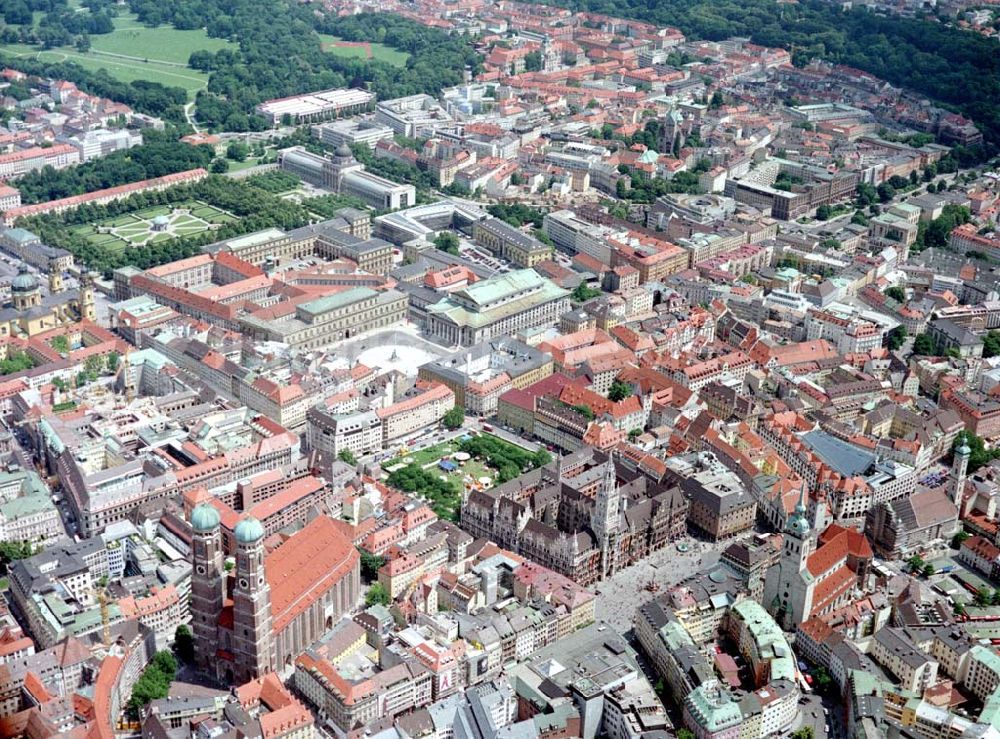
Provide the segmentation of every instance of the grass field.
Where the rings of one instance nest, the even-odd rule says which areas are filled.
[[[72,61],[91,71],[103,69],[122,82],[145,80],[184,88],[192,100],[195,93],[207,85],[208,75],[186,67],[188,59],[193,51],[202,49],[212,51],[236,46],[225,40],[209,38],[203,30],[179,30],[166,26],[150,29],[141,25],[132,13],[124,13],[114,19],[115,30],[112,34],[91,36],[92,49],[84,54],[73,48],[67,47],[51,50],[41,50],[37,47],[15,44],[0,44],[0,51],[19,56],[25,55],[51,62]]]
[[[116,19],[116,29],[112,34],[91,36],[92,51],[110,53],[177,64],[186,68],[188,60],[192,52],[202,50],[213,52],[226,48],[235,48],[234,44],[225,40],[208,37],[204,30],[179,30],[166,26],[151,28],[144,27],[136,20],[124,16]]]
[[[194,200],[173,205],[155,206],[94,224],[88,224],[74,227],[71,232],[85,237],[94,245],[113,250],[121,250],[130,247],[157,243],[174,238],[196,234],[211,229],[213,225],[236,221],[235,217],[214,207]],[[161,216],[168,220],[158,229],[154,227],[153,220]]]
[[[334,45],[343,40],[335,36],[321,34],[320,37],[324,50],[334,55],[351,58],[369,58],[366,49],[360,46],[353,46],[339,47]],[[386,62],[399,67],[405,66],[410,54],[378,43],[370,43],[371,58]]]

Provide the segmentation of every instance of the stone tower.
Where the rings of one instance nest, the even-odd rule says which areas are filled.
[[[961,514],[963,497],[969,461],[971,454],[971,449],[968,444],[967,436],[963,430],[960,436],[959,444],[954,453],[954,457],[951,472],[952,491],[954,504]]]
[[[64,288],[61,270],[53,269],[49,274],[49,292],[54,295],[62,292]]]
[[[609,454],[602,481],[596,495],[591,525],[601,551],[601,575],[602,579],[614,570],[616,543],[615,538],[618,528],[620,513],[620,496],[614,464],[613,457]]]
[[[96,306],[94,294],[94,287],[93,278],[90,273],[85,273],[80,280],[80,316],[82,320],[92,321],[96,321]]]
[[[684,127],[685,123],[683,114],[677,110],[671,110],[664,117],[661,122],[659,147],[662,153],[674,156],[684,147],[685,141]]]
[[[203,504],[194,508],[191,515],[191,524],[193,529],[192,548],[192,570],[190,604],[196,663],[201,668],[209,668],[213,672],[218,644],[217,621],[224,604],[225,577],[221,542],[219,513],[212,505]]]
[[[256,518],[248,517],[241,521],[234,530],[236,545],[236,580],[233,591],[233,649],[235,665],[235,680],[239,685],[273,671],[272,628],[270,589],[265,576],[263,541],[266,533],[263,526]]]
[[[763,604],[781,625],[787,629],[804,620],[803,614],[811,612],[815,581],[807,569],[808,559],[813,550],[814,538],[805,503],[805,486],[800,491],[799,502],[786,524],[783,537],[783,547],[778,562],[768,570],[764,586]]]

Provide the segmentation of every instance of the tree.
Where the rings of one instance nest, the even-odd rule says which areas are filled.
[[[907,337],[907,331],[905,326],[900,325],[890,330],[886,335],[886,347],[893,351],[900,349],[903,345]]]
[[[530,72],[542,70],[542,57],[540,51],[533,51],[526,55],[524,59],[525,65],[525,71]]]
[[[600,295],[602,291],[598,288],[593,288],[589,286],[584,282],[580,282],[571,294],[571,299],[575,302],[582,303],[592,299]]]
[[[725,104],[725,100],[724,96],[722,92],[716,89],[712,96],[709,104],[711,109],[716,109],[721,108]]]
[[[879,185],[876,189],[879,201],[882,203],[886,203],[892,200],[896,194],[896,189],[890,184],[887,182]]]
[[[968,207],[949,204],[943,207],[941,215],[928,225],[924,234],[923,242],[925,247],[945,248],[949,243],[951,232],[955,227],[968,223],[971,219],[971,212]]]
[[[153,658],[152,663],[155,666],[165,675],[169,675],[172,680],[176,672],[177,666],[176,660],[172,653],[165,650],[156,653]]]
[[[210,165],[210,171],[215,174],[223,174],[227,172],[229,167],[225,159],[221,158],[214,158]]]
[[[983,358],[991,358],[996,356],[1000,356],[1000,332],[994,330],[990,330],[983,336],[982,341],[984,346],[983,353]]]
[[[960,434],[954,440],[951,451],[947,458],[949,464],[953,462],[955,449],[962,443],[963,439],[968,445],[970,449],[970,453],[967,471],[971,474],[994,459],[1000,457],[1000,449],[995,448],[987,449],[983,438],[969,432],[965,432],[964,437]]]
[[[133,687],[132,696],[129,702],[129,707],[133,714],[137,715],[150,701],[166,697],[169,692],[170,685],[176,674],[177,663],[172,653],[168,651],[161,651],[156,653]]]
[[[26,541],[6,541],[0,543],[0,574],[6,574],[10,563],[17,560],[24,559],[31,556],[34,552],[32,545]]]
[[[226,152],[226,157],[231,160],[239,162],[245,161],[249,153],[247,145],[239,141],[234,140],[227,145]]]
[[[803,726],[796,730],[791,735],[791,739],[814,739],[814,730],[812,726]]]
[[[816,213],[816,219],[820,221],[825,221],[829,220],[833,212],[831,207],[827,204],[822,204],[817,208]]]
[[[459,254],[459,239],[455,234],[449,231],[443,231],[434,238],[434,244],[437,249],[456,256]]]
[[[82,53],[87,53],[91,48],[91,41],[89,35],[83,34],[78,37],[75,43],[75,48]]]
[[[629,397],[633,394],[633,386],[625,381],[615,380],[612,384],[608,394],[608,399],[614,402],[619,402]]]
[[[456,406],[451,409],[443,416],[442,421],[443,425],[450,430],[454,430],[460,428],[463,424],[465,420],[464,409],[460,406]]]
[[[337,456],[338,459],[349,465],[354,466],[357,464],[357,460],[354,454],[348,449],[342,449]]]
[[[926,333],[916,335],[913,346],[913,353],[919,355],[936,355],[936,346],[934,341],[930,335]]]
[[[953,614],[956,616],[961,616],[965,615],[966,611],[964,604],[959,602],[955,602],[953,606]]]
[[[923,568],[922,573],[925,578],[929,578],[935,574],[936,574],[936,568],[930,563],[926,563]]]
[[[15,0],[5,4],[4,15],[4,22],[8,25],[25,25],[29,26],[33,23],[33,18],[31,10],[27,4],[21,0]]]
[[[867,207],[875,203],[878,198],[877,190],[869,183],[862,182],[857,185],[856,192],[856,202],[859,208]]]
[[[696,739],[696,736],[694,732],[686,728],[681,728],[676,730],[676,739]],[[808,739],[807,737],[802,739]]]
[[[924,560],[918,555],[912,555],[907,561],[908,569],[913,573],[919,573],[923,568],[925,564]]]
[[[361,573],[367,582],[377,579],[378,570],[387,562],[385,558],[379,555],[368,552],[359,548]]]
[[[4,359],[0,361],[0,375],[5,375],[20,372],[35,367],[35,360],[27,353],[23,351],[16,351],[11,353]]]
[[[67,336],[63,335],[60,335],[55,337],[49,342],[52,349],[61,354],[67,354],[70,350],[70,344]]]
[[[833,680],[826,668],[818,665],[812,672],[812,674],[816,691],[821,694],[828,694],[834,685]]]
[[[970,534],[963,529],[958,532],[952,537],[951,542],[951,547],[955,549],[959,549],[962,543],[970,538]]]
[[[381,605],[385,606],[390,604],[391,600],[389,593],[381,583],[375,581],[369,588],[365,597],[365,602],[366,606]]]
[[[891,286],[885,289],[884,294],[888,297],[900,303],[906,303],[906,296],[904,288],[897,286]]]
[[[185,624],[180,624],[175,631],[174,646],[180,659],[186,663],[193,663],[194,659],[194,646],[193,635],[190,628]]]
[[[984,606],[989,605],[992,599],[992,594],[989,588],[984,586],[977,589],[974,598],[975,605]]]

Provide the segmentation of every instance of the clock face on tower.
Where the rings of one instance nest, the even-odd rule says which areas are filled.
[[[247,579],[245,578],[240,578],[239,583],[241,588],[247,588],[249,587],[249,583]]]

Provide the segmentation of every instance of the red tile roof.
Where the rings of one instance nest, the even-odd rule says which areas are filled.
[[[348,577],[359,567],[360,555],[351,542],[340,531],[330,517],[319,516],[266,557],[265,570],[271,591],[271,601],[274,631],[279,632],[289,623],[344,577]]]

